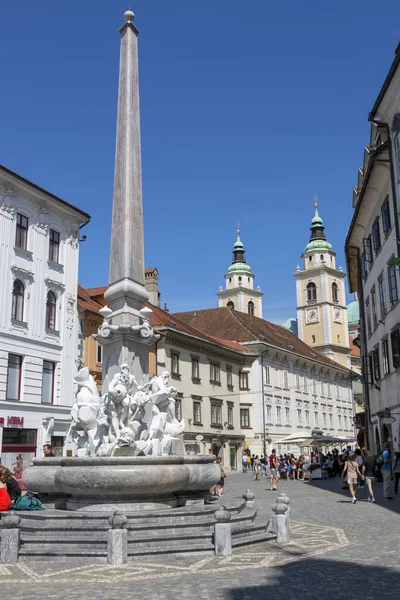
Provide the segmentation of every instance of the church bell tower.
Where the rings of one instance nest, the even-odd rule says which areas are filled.
[[[333,250],[325,235],[323,221],[319,214],[318,209],[317,197],[315,197],[315,213],[311,223],[311,234],[310,239],[301,257],[303,261],[302,269],[298,265],[295,273],[296,283],[298,336],[302,340],[320,352],[343,366],[350,367],[350,353],[345,290],[345,274],[342,267],[336,268],[336,254]]]
[[[262,293],[259,286],[254,291],[254,275],[251,271],[251,267],[246,263],[244,246],[240,238],[240,231],[238,228],[237,233],[237,239],[234,245],[232,262],[225,277],[227,289],[223,290],[222,285],[218,293],[219,301],[219,307],[227,306],[233,309],[262,318]]]

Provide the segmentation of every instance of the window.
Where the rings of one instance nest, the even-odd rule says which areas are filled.
[[[318,416],[318,412],[316,411],[314,411],[314,425],[317,426],[318,426],[318,421],[319,423]]]
[[[239,388],[242,390],[247,390],[249,389],[248,380],[248,373],[246,372],[240,372],[239,375]]]
[[[371,234],[363,241],[364,245],[365,260],[367,264],[372,263],[373,259],[372,250],[372,241]]]
[[[302,411],[301,409],[297,409],[297,419],[298,425],[302,425]]]
[[[361,255],[361,268],[362,278],[365,279],[368,275],[368,270],[365,256],[365,252],[364,251]]]
[[[13,320],[22,322],[24,313],[24,295],[25,289],[23,283],[19,280],[15,280],[13,285],[12,306],[12,318]]]
[[[315,378],[313,378],[312,383],[313,394],[316,395],[317,393],[317,389],[316,382]]]
[[[300,380],[300,375],[298,374],[296,374],[296,391],[301,391]]]
[[[55,362],[43,361],[42,391],[41,402],[47,404],[53,404],[54,387]]]
[[[7,379],[6,400],[20,400],[21,377],[22,369],[22,357],[18,355],[9,354],[8,359],[7,375]]]
[[[234,423],[233,422],[233,407],[232,405],[228,405],[227,410],[228,408],[228,425],[229,427],[233,427]]]
[[[325,389],[324,382],[322,381],[320,382],[321,392],[321,396],[325,396]]]
[[[316,336],[314,335],[312,335],[312,343],[315,343],[316,341]]]
[[[179,421],[181,421],[182,417],[182,399],[180,398],[175,398],[175,418]]]
[[[348,428],[348,419],[346,415],[345,414],[343,418],[344,422],[344,429],[347,430]]]
[[[233,388],[233,375],[231,366],[226,368],[227,378],[227,386],[231,388],[232,386]]]
[[[367,331],[368,337],[371,337],[372,333],[371,310],[370,312],[370,301],[369,297],[367,297],[366,302],[366,311],[367,327]]]
[[[376,348],[372,353],[373,367],[373,372],[375,381],[378,381],[380,378],[380,367],[379,352],[379,348]]]
[[[334,303],[339,303],[339,294],[338,285],[334,282],[332,285],[332,299]]]
[[[376,297],[375,286],[371,291],[371,298],[372,312],[372,316],[374,330],[378,325],[377,312],[376,301]]]
[[[197,380],[200,378],[199,375],[199,360],[197,359],[192,359],[192,378]]]
[[[20,248],[27,250],[28,223],[28,219],[24,216],[20,214],[17,214],[16,234],[15,245]]]
[[[308,393],[308,383],[307,376],[304,376],[303,379],[303,389],[304,393]]]
[[[214,425],[222,426],[222,407],[220,403],[217,403],[212,401],[211,404],[211,424]]]
[[[327,386],[327,397],[331,397],[331,385],[328,381]]]
[[[179,375],[179,355],[175,353],[171,353],[171,374],[175,375]]]
[[[396,269],[394,265],[389,265],[388,268],[388,277],[389,293],[389,297],[391,304],[395,303],[398,299],[397,283],[396,274]]]
[[[395,157],[397,166],[398,174],[399,179],[400,177],[400,135],[398,132],[394,140]]]
[[[317,292],[315,283],[311,282],[307,285],[306,291],[307,289],[307,300],[308,304],[315,304],[317,301]]]
[[[194,424],[201,424],[201,402],[197,401],[194,401],[193,404],[193,418]]]
[[[383,231],[385,235],[385,237],[391,228],[391,221],[389,203],[388,196],[387,198],[383,204],[381,210]]]
[[[305,422],[306,426],[309,426],[310,424],[310,412],[309,410],[305,410]]]
[[[320,256],[320,260],[323,261],[324,261],[324,256],[322,253]]]
[[[288,372],[289,371],[285,370],[283,372],[283,387],[286,389],[290,388],[289,387],[288,376]]]
[[[49,260],[53,262],[58,263],[59,261],[59,254],[60,234],[56,231],[50,229],[49,246]]]
[[[249,301],[248,304],[248,313],[249,315],[253,315],[255,314],[255,310],[254,303],[251,301]]]
[[[379,217],[375,222],[372,227],[372,240],[375,253],[375,255],[377,255],[381,247],[380,231],[379,222]]]
[[[378,281],[379,289],[380,308],[381,314],[381,319],[384,319],[386,315],[386,308],[385,291],[384,280],[382,275]]]
[[[214,363],[210,363],[210,382],[220,384],[220,365]]]
[[[330,413],[329,416],[329,426],[332,430],[333,426],[333,414]]]
[[[276,406],[276,423],[280,425],[281,423],[281,408],[280,406]]]
[[[342,416],[340,415],[338,415],[338,424],[339,430],[342,430]]]
[[[50,290],[47,295],[46,310],[46,326],[48,329],[55,330],[56,328],[56,298],[55,294]]]
[[[265,381],[266,385],[271,385],[271,371],[270,366],[265,366]]]
[[[250,423],[249,412],[250,412],[248,408],[241,408],[240,411],[240,418],[241,428],[248,428],[250,427]]]
[[[97,342],[96,343],[96,363],[98,364],[102,364],[103,360],[103,346]]]
[[[340,399],[340,387],[337,383],[336,385],[336,398],[339,399]]]
[[[327,416],[326,412],[323,412],[322,415],[322,421],[323,427],[327,428]]]
[[[285,425],[289,425],[290,423],[290,409],[289,407],[285,407]]]
[[[384,375],[388,374],[390,370],[389,363],[389,354],[388,345],[388,341],[387,339],[382,342],[382,353],[383,367],[383,371]]]
[[[233,310],[235,307],[234,303],[233,301],[229,301],[227,304],[227,307]]]
[[[266,405],[265,410],[266,408],[266,422],[268,423],[272,423],[272,409],[270,405]]]
[[[400,365],[400,329],[396,328],[391,334],[392,357],[393,365],[394,368],[398,368]]]

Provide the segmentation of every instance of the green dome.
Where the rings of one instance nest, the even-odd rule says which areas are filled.
[[[332,246],[328,241],[321,239],[313,239],[315,240],[310,241],[306,247],[304,251],[304,253],[308,253],[307,252],[319,250],[323,251],[332,250]]]
[[[360,321],[360,314],[359,301],[355,300],[353,301],[347,305],[347,316],[348,324],[358,324]]]
[[[251,267],[246,263],[240,262],[239,262],[231,264],[228,269],[228,273],[239,272],[237,271],[246,272],[251,272]]]

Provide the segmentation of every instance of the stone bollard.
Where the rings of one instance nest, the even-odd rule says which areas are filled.
[[[289,544],[290,540],[290,535],[287,512],[289,507],[284,503],[279,501],[279,500],[272,506],[272,510],[274,514],[270,519],[271,525],[271,530],[276,536],[276,542],[281,545]]]
[[[125,527],[128,521],[126,516],[118,512],[114,512],[114,514],[107,520],[111,527],[108,531],[107,550],[107,562],[112,565],[117,566],[125,564],[127,562],[128,540],[128,532]]]
[[[232,556],[232,545],[231,522],[230,524],[231,514],[223,505],[213,514],[217,522],[214,524],[214,538],[215,556]]]
[[[19,549],[20,545],[20,533],[19,526],[21,521],[20,517],[13,512],[9,513],[11,514],[2,517],[1,522],[3,526],[1,541],[1,548],[0,563],[5,564],[14,564],[18,562]]]
[[[245,502],[245,507],[248,508],[255,508],[255,504],[254,500],[255,496],[253,492],[249,489],[246,489],[242,496],[244,498]]]
[[[286,494],[285,492],[281,492],[278,497],[278,502],[282,502],[287,505],[288,508],[286,514],[288,520],[288,524],[289,532],[291,532],[291,514],[290,499]]]

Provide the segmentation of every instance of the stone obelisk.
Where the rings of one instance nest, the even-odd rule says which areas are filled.
[[[100,311],[105,319],[96,338],[103,346],[103,392],[107,391],[109,383],[118,371],[121,364],[126,363],[139,384],[143,379],[143,375],[148,373],[148,345],[157,339],[149,325],[148,319],[150,310],[141,308],[149,298],[144,286],[144,253],[140,127],[138,64],[138,30],[133,23],[134,13],[129,10],[125,12],[125,22],[120,31],[121,39],[115,166],[109,277],[109,287],[105,295],[108,307]]]

